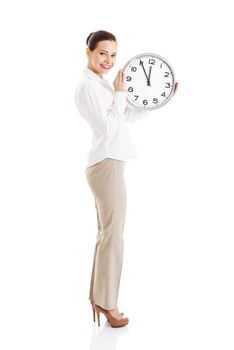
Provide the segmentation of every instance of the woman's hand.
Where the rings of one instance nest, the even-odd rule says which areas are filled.
[[[176,82],[175,84],[174,91],[173,95],[175,95],[176,92],[178,88],[179,82]]]
[[[120,69],[113,83],[115,91],[115,92],[120,91],[124,91],[124,83],[125,75],[123,70],[121,69]]]

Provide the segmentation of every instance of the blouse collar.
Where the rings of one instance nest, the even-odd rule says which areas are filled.
[[[95,80],[99,82],[103,81],[103,78],[102,78],[91,70],[89,68],[85,67],[84,72],[86,76],[87,76],[93,80]]]
[[[111,92],[113,93],[113,90],[109,83],[106,79],[102,78],[91,70],[89,68],[85,67],[84,69],[84,73],[86,77],[90,78],[92,80],[100,83],[101,84]]]

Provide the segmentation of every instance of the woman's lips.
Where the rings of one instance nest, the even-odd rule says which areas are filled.
[[[111,66],[103,64],[100,65],[105,69],[106,69],[106,70],[111,68]]]

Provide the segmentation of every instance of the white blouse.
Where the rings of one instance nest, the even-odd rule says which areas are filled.
[[[87,166],[93,165],[107,158],[112,158],[125,161],[132,159],[138,159],[139,155],[133,143],[128,129],[127,122],[133,123],[143,118],[148,115],[149,111],[128,107],[126,101],[126,93],[121,91],[115,92],[106,79],[100,77],[88,68],[85,68],[83,78],[76,89],[74,97],[77,108],[83,118],[87,121],[91,128],[93,133],[92,138],[92,147],[87,156]]]

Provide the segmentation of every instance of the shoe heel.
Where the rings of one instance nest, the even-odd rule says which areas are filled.
[[[93,301],[90,300],[92,308],[93,314],[93,322],[95,322],[95,307]]]
[[[98,327],[100,327],[100,312],[97,310],[96,309],[98,322]]]
[[[93,320],[95,323],[95,309],[93,305]]]

